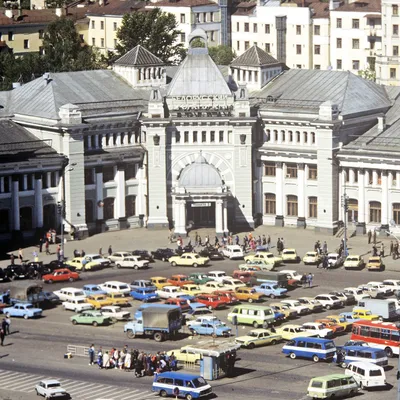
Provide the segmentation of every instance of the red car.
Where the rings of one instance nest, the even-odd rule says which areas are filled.
[[[197,302],[202,303],[210,309],[214,309],[223,308],[227,306],[227,302],[223,301],[219,299],[218,295],[210,294],[204,294],[196,296],[196,300]]]
[[[49,283],[65,281],[73,282],[79,279],[79,275],[77,272],[73,272],[66,268],[62,269],[57,269],[53,271],[53,273],[44,275],[43,274],[42,279],[44,283]]]
[[[163,304],[176,305],[180,307],[182,311],[190,311],[191,309],[191,308],[187,300],[183,299],[175,298],[170,298],[163,302],[165,303]]]
[[[194,284],[194,281],[190,280],[189,280],[187,276],[182,274],[175,274],[177,275],[173,275],[168,279],[168,283],[169,283],[172,285],[181,287],[182,286],[188,284]]]
[[[244,283],[247,284],[251,283],[254,273],[253,271],[245,271],[235,270],[233,273],[233,278],[238,279]]]
[[[222,291],[214,291],[213,294],[217,296],[218,296],[219,300],[226,302],[228,305],[235,304],[239,302],[238,298],[235,296],[233,291],[226,291],[220,290]]]

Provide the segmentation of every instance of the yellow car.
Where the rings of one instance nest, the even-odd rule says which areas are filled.
[[[346,331],[351,331],[352,327],[352,322],[348,322],[343,316],[337,315],[330,315],[326,317],[325,318],[339,325],[344,327]]]
[[[91,295],[87,297],[86,301],[92,305],[95,309],[99,309],[103,307],[104,306],[109,306],[113,305],[113,302],[105,295]]]
[[[357,255],[348,255],[344,263],[344,268],[347,269],[359,269],[363,268],[364,264],[364,262],[361,256]]]
[[[375,314],[371,314],[373,313],[369,310],[360,308],[354,308],[353,311],[353,317],[356,318],[371,321],[375,321],[379,320],[379,316]]]
[[[282,340],[281,336],[266,329],[255,329],[250,331],[246,336],[240,336],[235,339],[235,343],[239,344],[244,347],[251,349],[255,348],[257,346],[261,346],[265,345],[270,344],[274,345]]]
[[[184,346],[180,349],[176,349],[168,351],[167,353],[170,357],[173,354],[176,358],[177,361],[199,364],[201,359],[202,359],[202,355],[201,354],[197,354],[187,349],[188,348],[192,346]]]
[[[367,269],[370,270],[378,270],[380,271],[384,269],[384,265],[381,259],[381,257],[377,256],[375,257],[370,257],[367,264]]]
[[[74,268],[78,271],[82,271],[100,269],[102,265],[94,261],[88,262],[85,264],[82,263],[83,257],[76,257],[72,259],[65,262],[66,265]]]
[[[150,279],[151,283],[156,287],[158,288],[156,289],[161,289],[166,286],[170,286],[170,282],[169,284],[168,281],[166,277],[153,277],[151,278]]]
[[[281,255],[283,262],[300,262],[300,258],[297,253],[295,249],[284,249],[281,254]]]
[[[278,302],[279,303],[272,303],[268,304],[274,311],[279,312],[285,315],[286,318],[297,318],[298,314],[297,311],[291,310],[288,305],[283,304]]]
[[[289,324],[281,326],[277,329],[276,330],[276,334],[280,335],[284,340],[290,340],[294,338],[301,337],[315,337],[319,334],[316,332],[311,332],[305,331],[301,325]]]
[[[263,252],[257,252],[256,254],[245,256],[244,259],[247,264],[251,264],[255,261],[259,261],[259,260],[263,261],[268,264],[271,264],[275,266],[279,266],[282,262],[282,257],[276,256],[272,253],[268,252],[261,251]]]
[[[107,296],[110,301],[112,301],[112,305],[126,306],[130,306],[130,302],[134,299],[132,297],[128,296],[124,296],[124,294],[122,293],[108,293]]]
[[[195,253],[185,253],[180,256],[173,256],[168,259],[169,263],[174,267],[178,265],[181,266],[190,266],[195,268],[199,266],[203,266],[207,264],[209,262],[209,258],[207,257],[202,257]]]
[[[181,287],[181,291],[182,291],[187,294],[195,296],[199,294],[203,294],[204,292],[200,287],[199,285],[193,284],[186,284]]]
[[[311,252],[307,252],[303,258],[303,263],[306,265],[313,264],[317,264],[321,263],[322,259],[320,255],[317,252],[313,251]]]
[[[259,301],[263,301],[263,300],[265,296],[261,293],[257,293],[255,289],[254,288],[244,287],[239,287],[234,291],[234,295],[236,296],[238,300],[242,301],[246,301],[250,303]]]

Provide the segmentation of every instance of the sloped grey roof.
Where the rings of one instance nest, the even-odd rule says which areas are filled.
[[[134,66],[160,66],[164,65],[163,61],[159,58],[154,55],[149,51],[140,45],[137,46],[118,59],[113,63],[117,65]]]
[[[186,57],[175,74],[169,86],[167,96],[206,95],[231,95],[231,92],[221,72],[214,62],[210,57],[206,48],[190,48]]]
[[[34,80],[12,91],[12,102],[11,109],[15,113],[52,119],[60,119],[58,114],[60,106],[70,103],[79,105],[80,103],[87,111],[98,109],[104,111],[104,109],[111,110],[113,106],[118,107],[123,107],[123,103],[129,100],[145,100],[144,106],[149,98],[149,92],[144,90],[137,90],[133,88],[112,71],[108,70],[93,70],[91,71],[67,72],[50,74],[50,78],[48,84],[42,77]]]
[[[383,86],[378,85],[355,75],[350,72],[296,69],[291,69],[281,74],[262,89],[251,93],[253,99],[252,104],[260,105],[260,109],[273,107],[318,109],[321,104],[326,101],[330,101],[337,106],[342,116],[346,115],[359,114],[364,112],[379,111],[385,112],[391,104],[391,102]],[[264,101],[269,95],[274,101],[267,103]]]
[[[182,170],[179,180],[179,184],[181,187],[204,188],[216,188],[222,186],[222,180],[220,175],[216,168],[208,163],[205,158],[201,155],[193,162]]]
[[[279,61],[263,50],[256,45],[253,45],[240,56],[235,59],[231,64],[232,67],[247,66],[257,67],[270,65],[279,64]]]

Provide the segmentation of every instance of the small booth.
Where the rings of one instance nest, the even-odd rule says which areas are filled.
[[[202,354],[202,359],[200,362],[200,374],[207,380],[214,380],[232,376],[233,374],[237,350],[241,347],[238,344],[226,341],[216,342],[212,340],[203,342],[197,346],[195,345],[186,347],[186,350],[197,354]]]

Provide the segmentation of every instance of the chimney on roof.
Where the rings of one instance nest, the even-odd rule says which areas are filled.
[[[385,130],[386,126],[386,119],[384,115],[382,116],[380,116],[377,118],[378,122],[378,133],[382,133]]]
[[[43,77],[45,84],[46,87],[51,80],[50,75],[50,74],[47,72],[43,74]]]
[[[13,19],[13,10],[11,9],[6,9],[5,12],[5,16],[11,19]]]

